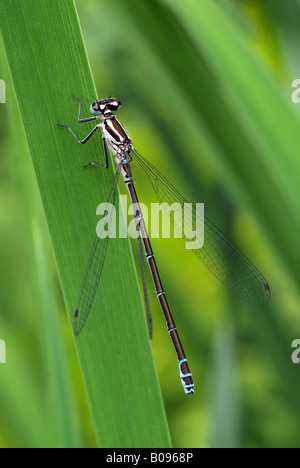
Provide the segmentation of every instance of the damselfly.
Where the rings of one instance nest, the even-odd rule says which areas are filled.
[[[145,255],[151,272],[157,297],[166,320],[167,328],[176,350],[179,366],[181,380],[186,394],[190,395],[194,393],[194,385],[192,375],[170,311],[160,277],[135,188],[131,170],[131,162],[136,161],[142,168],[148,176],[160,203],[178,203],[183,207],[187,202],[174,186],[148,161],[139,153],[135,149],[126,131],[114,114],[121,106],[121,102],[114,98],[98,100],[91,104],[90,111],[93,116],[88,118],[81,119],[81,101],[74,96],[79,103],[78,122],[81,123],[96,120],[101,120],[84,139],[80,140],[69,126],[57,124],[68,129],[80,144],[85,144],[98,129],[102,128],[102,141],[105,159],[105,164],[90,162],[86,167],[92,165],[108,168],[108,148],[114,156],[118,167],[108,199],[108,203],[115,203],[118,181],[121,174],[128,191],[134,210],[134,215],[137,231],[143,243]],[[193,250],[195,254],[216,277],[236,295],[252,305],[264,306],[268,303],[270,296],[270,287],[262,275],[252,263],[215,225],[204,216],[204,244],[202,248]],[[102,273],[109,235],[102,239],[101,233],[97,233],[87,265],[79,294],[73,320],[73,325],[75,336],[79,334],[84,326],[90,312]],[[191,219],[195,221],[197,215],[193,206]]]

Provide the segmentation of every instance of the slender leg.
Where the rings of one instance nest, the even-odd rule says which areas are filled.
[[[102,124],[99,124],[96,126],[94,128],[83,140],[80,140],[79,138],[68,125],[64,125],[59,123],[57,123],[57,125],[68,129],[73,135],[80,144],[82,144],[86,143],[89,139],[101,125]],[[94,120],[94,118],[91,119]]]
[[[79,99],[73,94],[73,96],[79,103],[78,121],[79,123],[88,122],[96,119],[96,116],[91,117],[87,118],[81,119],[80,114],[81,116],[81,100]]]
[[[105,165],[99,164],[100,163],[91,162],[84,166],[84,168],[88,167],[92,165],[101,167],[106,169],[107,167],[108,169],[108,154],[106,144],[105,138],[103,136],[102,139],[103,145],[105,157]]]
[[[67,129],[68,129],[80,144],[83,144],[87,142],[100,126],[101,128],[102,124],[100,123],[94,127],[90,133],[82,140],[81,140],[68,125],[64,125],[59,123],[56,124]],[[85,168],[89,166],[92,165],[98,166],[104,168],[108,168],[108,159],[107,150],[104,137],[102,137],[103,144],[105,156],[105,165],[99,164],[101,163],[91,162],[83,167]],[[79,105],[78,122],[81,123],[95,120],[96,118],[95,116],[90,118],[84,119],[80,119],[81,109],[81,100],[79,100],[74,94],[73,96],[79,103]]]
[[[56,124],[58,125],[67,128],[73,135],[77,140],[78,142],[82,144],[86,143],[89,139],[99,127],[101,124],[96,125],[94,129],[82,140],[81,141],[78,137],[69,126],[58,123]],[[92,121],[96,120],[96,116],[90,117],[91,118],[82,119],[80,118],[81,112],[81,100],[79,100],[73,93],[73,96],[79,103],[78,122],[80,123]]]

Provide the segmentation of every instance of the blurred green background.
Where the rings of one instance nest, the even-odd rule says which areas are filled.
[[[149,284],[154,329],[152,344],[172,440],[174,447],[299,447],[300,381],[298,366],[291,362],[291,342],[300,336],[299,291],[298,287],[300,251],[299,242],[299,106],[291,102],[292,81],[300,76],[298,61],[300,8],[297,1],[229,1],[222,2],[161,0],[127,1],[77,0],[78,14],[99,97],[114,95],[124,104],[118,114],[138,150],[168,176],[189,201],[204,202],[207,216],[229,236],[265,275],[271,287],[271,300],[266,309],[256,309],[233,297],[180,242],[154,239],[153,246],[169,302],[195,377],[196,394],[187,400],[183,393],[174,364],[175,357],[156,298]],[[66,446],[72,443],[66,439],[65,420],[73,421],[69,433],[74,446],[95,446],[96,442],[69,324],[61,293],[46,227],[42,239],[34,226],[43,216],[37,191],[26,192],[26,177],[32,177],[22,166],[22,158],[29,157],[26,149],[11,144],[14,130],[8,123],[6,104],[0,104],[0,219],[1,239],[0,337],[7,344],[7,364],[0,364],[0,446]],[[57,320],[61,336],[60,371],[67,376],[67,384],[53,388],[53,373],[58,372],[49,345],[46,349],[38,317],[41,306],[57,311]],[[133,165],[142,202],[156,201],[154,195],[145,190]],[[0,77],[9,80],[1,52]],[[45,279],[50,289],[44,290]],[[86,95],[85,103],[93,99]]]

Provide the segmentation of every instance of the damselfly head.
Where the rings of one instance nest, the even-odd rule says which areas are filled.
[[[105,99],[97,101],[91,104],[90,109],[91,114],[96,115],[104,114],[107,113],[118,110],[119,109],[121,105],[120,101],[114,98],[108,98],[110,99]]]

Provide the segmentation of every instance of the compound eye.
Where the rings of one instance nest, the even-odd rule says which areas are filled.
[[[90,111],[92,115],[97,115],[101,114],[101,106],[99,102],[97,101],[93,103],[92,103],[90,107]]]

